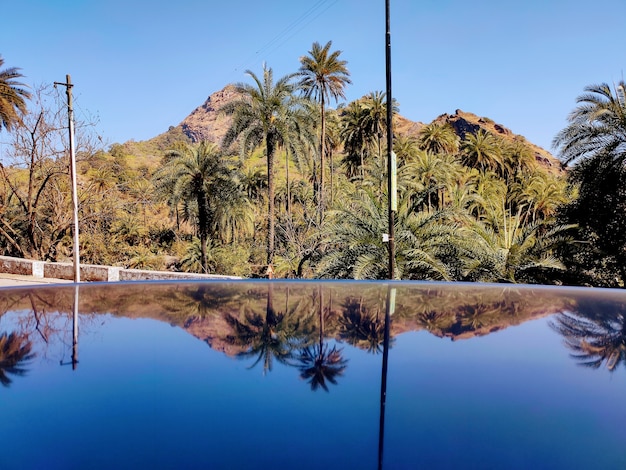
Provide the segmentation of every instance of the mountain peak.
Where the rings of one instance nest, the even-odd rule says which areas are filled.
[[[231,122],[231,118],[227,116],[220,114],[219,111],[224,105],[240,97],[234,85],[229,84],[221,90],[215,92],[208,97],[202,105],[198,107],[177,126],[192,142],[209,141],[219,145],[221,142]]]

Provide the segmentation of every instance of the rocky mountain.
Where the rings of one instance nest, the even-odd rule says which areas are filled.
[[[231,122],[231,118],[218,112],[226,104],[240,97],[233,85],[228,85],[221,90],[210,95],[202,105],[198,107],[177,126],[171,128],[165,133],[155,138],[161,142],[170,140],[176,136],[184,135],[192,142],[198,142],[204,140],[220,144]],[[538,162],[555,171],[560,171],[560,162],[546,150],[528,141],[524,137],[514,133],[509,129],[486,117],[480,117],[474,114],[457,109],[454,114],[443,114],[437,117],[433,122],[450,124],[462,140],[467,133],[475,133],[482,129],[509,141],[522,140],[533,152]],[[395,133],[413,136],[417,136],[424,123],[413,121],[398,114],[394,120]]]

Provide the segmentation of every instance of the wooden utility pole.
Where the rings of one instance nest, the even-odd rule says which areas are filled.
[[[395,213],[397,211],[396,180],[396,166],[395,155],[393,152],[393,105],[392,90],[391,67],[391,44],[390,21],[390,0],[385,0],[386,20],[386,91],[387,125],[387,162],[388,184],[388,200],[389,238],[388,242],[389,262],[389,279],[395,279],[395,241],[394,237]]]
[[[79,244],[78,209],[77,183],[76,170],[76,162],[74,140],[74,121],[73,110],[72,85],[70,75],[67,74],[65,83],[59,82],[53,83],[56,85],[61,85],[66,87],[68,114],[69,144],[70,160],[70,171],[72,191],[73,211],[73,232],[74,274],[74,282],[80,283],[80,267]]]

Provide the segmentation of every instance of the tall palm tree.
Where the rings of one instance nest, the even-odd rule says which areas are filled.
[[[583,272],[589,271],[589,266],[597,265],[594,283],[623,285],[626,278],[626,234],[625,226],[626,197],[626,83],[622,80],[612,88],[607,83],[585,87],[586,93],[577,98],[578,106],[569,116],[569,125],[557,134],[553,142],[564,164],[574,163],[573,171],[569,172],[570,181],[576,184],[579,197],[566,209],[566,216],[569,221],[579,224],[582,238],[595,248],[591,253],[581,244],[579,253],[573,254],[585,261],[581,265]]]
[[[241,99],[227,104],[220,111],[233,117],[232,123],[225,135],[222,144],[223,148],[227,148],[239,138],[242,155],[246,155],[264,142],[267,162],[268,186],[268,230],[267,253],[268,272],[271,276],[273,259],[275,251],[275,215],[274,211],[275,199],[274,161],[277,148],[281,146],[295,153],[299,152],[311,139],[309,115],[304,112],[305,102],[294,95],[295,86],[292,82],[293,74],[287,75],[274,82],[273,71],[264,65],[262,79],[249,70],[245,72],[253,79],[254,85],[240,83],[235,85],[236,91],[242,95]]]
[[[338,59],[342,51],[329,52],[333,41],[329,41],[322,47],[318,42],[314,42],[308,56],[300,57],[301,66],[297,74],[300,78],[299,86],[307,98],[312,97],[320,103],[320,138],[319,142],[320,164],[320,183],[319,194],[320,208],[323,208],[324,175],[325,169],[326,140],[325,136],[326,130],[326,122],[325,107],[327,102],[332,98],[336,101],[340,98],[345,98],[344,89],[346,85],[351,83],[347,66],[347,61]]]
[[[224,197],[232,190],[233,180],[231,170],[216,146],[209,143],[203,142],[196,146],[187,146],[183,152],[177,151],[172,152],[166,157],[164,166],[155,173],[154,178],[157,190],[168,202],[181,200],[190,203],[194,206],[201,246],[202,268],[205,273],[208,269],[207,260],[207,240],[216,221],[216,213],[219,208],[233,200],[229,197]],[[171,199],[171,194],[178,194],[178,198]]]
[[[386,97],[386,93],[379,91],[369,93],[366,97],[362,99],[362,105],[365,112],[364,121],[364,126],[372,137],[376,139],[379,158],[383,159],[382,150],[382,143],[386,130],[387,108]],[[392,106],[392,113],[395,115],[399,110],[397,102],[393,99]]]
[[[365,110],[359,101],[352,101],[343,111],[341,117],[341,125],[340,136],[343,142],[345,155],[343,161],[348,178],[355,178],[359,172],[362,181],[364,178],[364,172],[365,156],[368,151],[371,137],[366,130],[364,121],[365,115]]]
[[[423,127],[419,133],[419,144],[421,148],[434,154],[444,153],[451,154],[455,154],[458,152],[460,144],[458,136],[450,124],[442,124],[434,122]]]
[[[501,169],[503,162],[501,149],[498,141],[493,135],[481,129],[475,134],[468,133],[461,145],[461,153],[467,165],[484,171],[491,170],[497,172]]]
[[[30,99],[30,93],[23,88],[25,85],[15,80],[24,76],[19,72],[19,68],[12,67],[0,71],[0,132],[3,127],[7,130],[11,130],[13,126],[21,121],[21,114],[26,113],[26,105],[25,100]],[[0,55],[0,69],[4,64],[4,60]]]
[[[599,156],[623,163],[626,159],[626,83],[622,80],[612,88],[607,84],[585,86],[585,93],[577,98],[579,105],[568,117],[569,125],[558,133],[552,142],[559,152],[564,164]]]

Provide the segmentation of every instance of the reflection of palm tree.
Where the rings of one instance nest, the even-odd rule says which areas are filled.
[[[327,381],[333,384],[337,384],[336,377],[342,376],[348,361],[342,357],[341,350],[334,346],[330,349],[328,344],[321,343],[317,345],[303,349],[299,357],[300,364],[299,368],[301,378],[309,381],[312,390],[316,390],[321,386],[324,390],[328,391]]]
[[[3,333],[0,337],[0,383],[7,388],[12,381],[6,374],[11,374],[19,376],[23,376],[28,371],[22,366],[36,355],[31,353],[32,344],[25,335],[18,335],[14,333],[9,334]]]
[[[608,371],[614,371],[621,362],[626,364],[626,322],[625,308],[608,315],[583,314],[582,312],[563,314],[559,315],[551,325],[556,331],[564,337],[566,346],[574,352],[571,356],[583,366],[594,368],[599,368],[604,362]],[[585,310],[584,305],[581,311]]]
[[[365,348],[368,352],[375,353],[381,353],[384,339],[384,319],[379,319],[378,310],[374,313],[369,312],[367,308],[363,304],[363,298],[359,301],[352,299],[345,306],[343,314],[339,319],[340,325],[340,338],[353,346]]]
[[[302,345],[300,339],[301,334],[300,321],[293,315],[286,315],[278,312],[274,309],[272,296],[273,292],[271,284],[268,288],[267,303],[265,316],[253,311],[247,312],[243,321],[230,314],[224,317],[235,331],[235,335],[230,335],[225,339],[231,344],[246,347],[245,351],[239,354],[239,357],[257,357],[256,361],[249,367],[251,368],[263,361],[263,372],[271,371],[274,359],[283,364],[289,364],[294,357],[293,351]]]
[[[333,384],[337,384],[336,377],[342,376],[347,364],[347,360],[343,358],[341,353],[342,349],[324,344],[324,315],[325,313],[323,291],[320,287],[319,294],[319,344],[302,349],[298,358],[300,363],[299,368],[301,378],[309,381],[312,390],[316,390],[321,386],[324,390],[328,391],[327,381]]]

